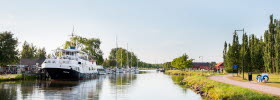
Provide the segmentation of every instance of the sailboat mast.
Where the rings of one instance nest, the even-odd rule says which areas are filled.
[[[132,55],[133,53],[131,48],[131,55],[130,59],[131,63],[131,67],[133,67],[133,66],[132,63],[133,65],[132,60]]]
[[[123,66],[122,61],[122,50],[124,49],[121,49],[121,68]]]
[[[116,35],[116,51],[115,55],[116,65],[116,69],[118,67],[117,58],[118,45],[118,39]]]
[[[129,68],[129,63],[128,52],[129,52],[128,49],[128,42],[127,44],[127,68]]]

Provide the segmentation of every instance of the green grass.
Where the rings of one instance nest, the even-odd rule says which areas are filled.
[[[0,75],[0,81],[4,81],[19,80],[24,80],[22,79],[27,80],[35,79],[38,77],[35,75],[24,75],[24,76],[21,74],[7,74],[3,75]]]
[[[269,77],[269,81],[268,81],[264,83],[259,83],[257,84],[265,85],[269,86],[278,87],[280,88],[280,75],[278,74],[270,74],[268,75]],[[247,80],[248,78],[248,74],[246,73],[244,73],[244,78],[246,79],[243,80],[242,75],[242,74],[238,76],[230,77],[230,79],[236,80],[240,81],[249,81]],[[258,74],[253,74],[253,81],[257,81],[256,78],[257,75],[260,75]]]
[[[205,71],[188,71],[174,70],[169,70],[165,72],[166,74],[175,75],[185,75],[190,76],[195,75],[202,76],[206,76],[206,77],[214,75],[225,75],[222,73],[216,73]]]
[[[268,94],[263,93],[245,88],[228,84],[223,83],[211,80],[207,78],[208,76],[215,75],[215,74],[208,73],[194,72],[187,72],[176,70],[171,70],[173,71],[168,71],[165,73],[172,75],[181,76],[178,78],[171,78],[176,82],[174,83],[178,83],[184,87],[190,87],[194,89],[195,90],[203,91],[205,96],[210,99],[218,100],[221,99],[240,100],[279,100],[280,98],[277,96],[275,96]],[[182,77],[183,75],[183,79]]]

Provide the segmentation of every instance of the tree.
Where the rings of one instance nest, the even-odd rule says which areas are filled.
[[[89,59],[92,60],[96,60],[97,62],[97,64],[102,64],[104,60],[103,57],[103,53],[101,49],[100,48],[101,43],[100,39],[96,38],[86,38],[79,36],[73,36],[75,37],[71,37],[70,41],[66,41],[64,45],[64,48],[67,48],[71,46],[74,46],[81,49],[81,50],[85,52],[89,55]]]
[[[46,53],[45,48],[39,49],[41,48],[37,49],[36,58],[43,59],[47,58],[46,57]]]
[[[226,57],[227,55],[228,45],[226,41],[224,44],[223,57],[224,62],[224,66],[227,66],[227,62]]]
[[[128,58],[127,60],[127,53],[128,51],[127,50],[122,48],[117,48],[119,49],[115,49],[118,51],[116,52],[115,56],[116,54],[116,59],[115,59],[117,62],[118,66],[122,67],[127,66],[128,66],[126,62],[127,62]],[[114,49],[112,49],[111,53],[112,52],[115,52],[113,50],[116,50]]]
[[[184,54],[182,56],[174,59],[173,60],[171,63],[172,66],[179,69],[191,68],[192,66],[192,64],[191,64],[193,60],[191,59],[187,59],[189,58],[188,55]]]
[[[277,21],[276,26],[276,31],[275,44],[275,48],[274,46],[275,52],[275,65],[276,69],[275,72],[279,74],[280,66],[280,21]]]
[[[109,59],[105,59],[103,63],[103,66],[106,67],[115,67],[116,65],[116,61],[114,60]]]
[[[36,47],[32,44],[30,44],[25,41],[22,47],[21,56],[21,58],[27,58],[31,59],[36,58],[36,51],[37,51]]]
[[[113,48],[112,50],[111,48],[110,54],[108,58],[108,61],[115,62],[113,66],[124,67],[126,66],[135,67],[137,66],[137,62],[139,67],[148,68],[156,68],[161,66],[158,64],[150,64],[139,60],[137,56],[132,52],[130,52],[127,50],[123,48]]]
[[[240,46],[237,33],[235,31],[233,35],[233,41],[231,46],[229,43],[229,47],[226,57],[226,62],[227,60],[226,65],[228,66],[225,66],[225,70],[228,72],[232,72],[233,70],[232,66],[235,65],[240,65]]]
[[[245,34],[247,33],[243,34],[242,40],[242,44],[240,50],[240,65],[242,66],[242,70],[244,70],[244,73],[246,69],[248,71],[246,72],[251,71],[252,68],[250,64],[251,64],[250,51],[249,47],[248,38],[247,34]]]
[[[1,32],[0,35],[0,66],[6,65],[9,64],[13,64],[17,62],[18,60],[18,50],[16,49],[18,42],[19,41],[15,38],[14,38],[12,33],[7,31],[5,32]]]
[[[170,69],[171,67],[172,69],[171,62],[166,62],[164,63],[163,64],[163,68],[166,70]]]

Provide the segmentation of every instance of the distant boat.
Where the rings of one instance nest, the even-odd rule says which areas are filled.
[[[70,47],[69,49],[58,49],[54,52],[59,56],[48,59],[46,59],[42,65],[42,69],[46,70],[50,76],[51,79],[58,80],[76,80],[81,79],[92,78],[96,76],[98,72],[97,70],[97,66],[95,61],[89,61],[88,56],[85,52],[79,50],[74,47]]]
[[[125,70],[121,67],[120,67],[118,68],[117,69],[118,73],[123,73],[124,71]]]
[[[97,68],[98,74],[101,75],[105,75],[106,73],[105,68],[104,70],[103,66],[98,65]]]

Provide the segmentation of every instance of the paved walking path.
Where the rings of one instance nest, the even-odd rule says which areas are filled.
[[[279,95],[280,97],[280,88],[276,87],[267,86],[263,85],[260,85],[256,83],[250,82],[243,82],[230,79],[227,77],[233,76],[229,74],[230,75],[220,75],[208,77],[212,80],[213,80],[225,83],[239,86],[255,90],[260,91],[266,93],[272,94],[275,95]]]

